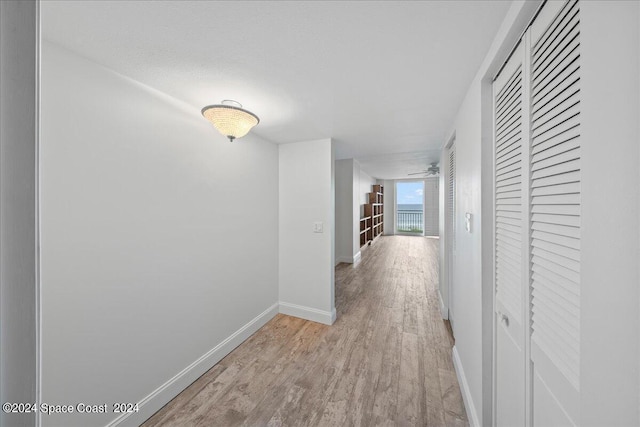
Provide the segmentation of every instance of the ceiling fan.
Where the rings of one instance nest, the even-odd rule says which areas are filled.
[[[440,170],[437,162],[434,162],[430,164],[429,168],[421,172],[411,173],[408,174],[409,176],[414,175],[424,175],[429,176],[438,175]]]

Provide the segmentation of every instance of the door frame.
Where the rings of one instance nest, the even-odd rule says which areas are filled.
[[[2,172],[0,190],[0,203],[3,216],[0,237],[3,250],[0,259],[0,269],[3,279],[0,283],[0,292],[3,298],[0,305],[0,323],[2,327],[2,346],[0,350],[0,365],[4,375],[0,387],[0,398],[4,401],[30,403],[41,402],[41,324],[40,247],[40,64],[41,27],[40,22],[40,0],[32,2],[8,2],[0,4],[0,16],[3,24],[10,23],[16,24],[2,26],[1,36],[3,40],[0,55],[1,60],[11,59],[3,63],[3,72],[8,77],[0,82],[3,92],[13,102],[5,104],[0,112],[3,133],[0,139]],[[0,413],[0,424],[22,423],[40,426],[42,415],[39,410],[28,413]],[[13,389],[8,389],[8,384],[21,384]],[[15,59],[14,52],[21,52]]]
[[[440,187],[444,193],[443,204],[443,216],[442,220],[444,225],[442,238],[444,244],[440,246],[443,248],[443,286],[441,298],[442,300],[442,317],[449,320],[451,324],[453,333],[454,314],[452,297],[453,293],[454,281],[455,254],[454,250],[455,246],[453,240],[454,235],[449,234],[449,230],[455,228],[455,219],[451,225],[451,213],[449,207],[449,197],[450,191],[449,176],[450,164],[449,160],[450,152],[455,149],[456,134],[454,132],[445,145],[443,151],[443,158],[441,161],[441,176],[444,181]],[[454,192],[454,205],[456,196]]]

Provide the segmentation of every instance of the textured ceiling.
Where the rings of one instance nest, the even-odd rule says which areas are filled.
[[[398,160],[413,152],[421,161],[419,169],[425,169],[450,131],[458,108],[510,5],[507,1],[474,1],[376,2],[300,1],[295,2],[129,1],[74,1],[45,1],[41,3],[42,33],[45,38],[187,103],[200,115],[200,107],[226,99],[237,100],[260,117],[261,123],[254,129],[255,133],[273,142],[282,143],[330,137],[336,141],[336,158],[359,158],[368,173],[382,178],[382,172],[375,169],[389,159],[384,177],[402,178],[407,173]]]

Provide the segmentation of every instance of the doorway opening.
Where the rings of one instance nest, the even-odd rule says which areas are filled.
[[[396,182],[395,203],[396,201],[396,234],[420,235],[424,235],[424,181],[403,181],[401,182]]]

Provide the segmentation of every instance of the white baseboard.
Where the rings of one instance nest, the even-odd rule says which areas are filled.
[[[458,381],[461,388],[462,395],[470,425],[472,427],[480,427],[481,425],[470,391],[469,387],[459,355],[456,346],[454,346],[452,352],[452,358]]]
[[[439,290],[438,291],[438,295],[440,307],[441,315],[442,318],[446,320],[449,318],[449,314],[448,309],[445,305],[441,294]]]
[[[361,259],[361,254],[360,250],[357,254],[352,257],[346,256],[340,256],[336,257],[335,264],[337,265],[340,263],[345,263],[354,264],[358,263]]]
[[[139,426],[172,399],[222,359],[270,320],[278,313],[279,304],[277,303],[267,309],[223,341],[184,369],[140,401],[138,402],[139,412],[123,414],[109,423],[106,427],[125,426]]]
[[[336,314],[335,307],[331,312],[284,302],[279,302],[279,311],[280,313],[324,324],[331,325],[336,321]]]

